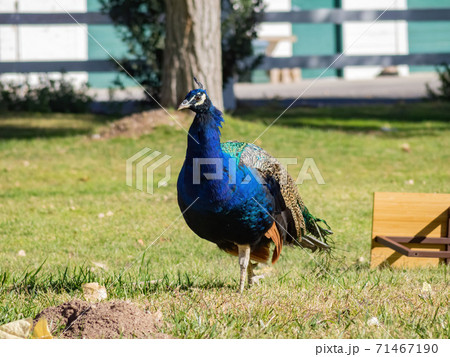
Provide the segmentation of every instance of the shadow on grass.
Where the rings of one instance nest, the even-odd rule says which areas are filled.
[[[63,128],[40,128],[13,126],[4,126],[0,125],[0,139],[29,139],[39,137],[45,138],[56,137],[65,137],[77,135],[84,135],[88,134],[93,131],[90,129]]]
[[[162,278],[154,280],[149,279],[150,273],[148,269],[138,269],[136,273],[122,272],[95,272],[89,266],[61,267],[48,272],[42,270],[46,262],[45,260],[38,268],[27,270],[21,273],[5,271],[0,271],[0,294],[5,294],[25,293],[33,296],[42,293],[47,293],[51,291],[59,293],[64,292],[73,294],[82,292],[83,283],[97,282],[106,287],[108,295],[117,297],[142,295],[166,291],[187,291],[193,289],[209,290],[224,289],[237,290],[237,284],[230,284],[219,279],[201,280],[187,273],[163,274]]]
[[[436,102],[406,103],[399,103],[392,105],[349,106],[343,107],[293,107],[282,113],[287,108],[281,106],[273,101],[269,106],[252,108],[248,107],[242,107],[233,114],[245,121],[261,121],[268,125],[278,118],[276,125],[299,128],[306,127],[322,130],[336,130],[354,133],[380,134],[398,137],[425,135],[433,135],[442,130],[450,129],[450,103]]]
[[[77,135],[84,135],[92,133],[98,127],[117,118],[113,116],[86,114],[67,114],[51,113],[47,114],[39,113],[2,113],[0,116],[0,139],[29,139],[39,137],[44,138],[61,137],[65,137]]]

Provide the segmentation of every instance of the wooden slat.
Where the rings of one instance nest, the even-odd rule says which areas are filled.
[[[386,236],[376,236],[375,241],[398,252],[403,255],[410,257],[431,257],[446,258],[444,259],[450,258],[450,252],[446,251],[432,251],[423,249],[419,250],[413,250],[408,247],[404,244],[402,244],[394,237],[390,238]],[[447,243],[450,243],[450,239],[449,241],[448,238],[440,238],[441,242],[447,246]],[[421,242],[421,246],[425,247],[425,243]],[[426,238],[433,240],[433,239],[438,240],[439,238]]]
[[[389,10],[385,11],[381,10],[359,10],[331,9],[323,8],[321,9],[307,10],[284,12],[266,12],[264,15],[264,22],[280,22],[303,23],[330,23],[341,24],[348,21],[375,21],[379,19],[384,21],[389,20],[420,21],[448,21],[450,17],[450,9],[446,8],[437,9],[419,9]]]
[[[426,21],[448,21],[450,17],[450,9],[446,8],[438,9],[416,9],[394,10],[382,11],[384,10],[351,10],[323,8],[319,9],[284,12],[268,12],[264,13],[264,22],[317,23],[330,23],[341,24],[348,21],[373,21],[379,18],[383,20]],[[23,24],[73,24],[75,21],[66,12],[60,13],[0,13],[0,24],[22,25]],[[89,12],[85,13],[73,12],[71,14],[79,23],[94,24],[112,24],[113,22],[108,15],[98,12]]]
[[[50,61],[16,62],[0,62],[0,73],[23,73],[40,72],[81,71],[96,72],[117,71],[117,67],[112,60],[107,59],[105,60],[72,61]]]
[[[342,68],[348,66],[382,66],[384,67],[398,65],[439,65],[443,63],[450,62],[450,53],[417,53],[419,54],[395,55],[357,55],[353,56],[337,54],[331,55],[309,55],[285,57],[264,57],[262,61],[257,68],[267,70],[274,68],[326,68],[330,65],[330,68]]]
[[[373,239],[377,236],[401,236],[440,237],[446,237],[448,233],[448,209],[450,206],[450,194],[401,193],[378,192],[374,194],[374,207],[372,237],[371,267],[388,264],[395,267],[410,267],[432,265],[434,266],[444,259],[432,258],[422,258],[406,257],[379,243]],[[446,251],[446,246],[439,244],[427,244],[407,243],[404,245],[413,250],[442,251]]]
[[[343,68],[347,66],[359,66],[374,65],[386,67],[388,66],[405,64],[410,65],[438,65],[446,62],[450,62],[450,53],[433,53],[429,54],[389,55],[355,56],[342,56],[338,58],[339,54],[333,55],[313,56],[271,57],[267,56],[263,58],[262,63],[256,68],[267,70],[274,68],[326,68],[332,63],[331,68]],[[94,72],[117,71],[117,68],[111,60],[90,60],[86,61],[53,61],[49,62],[45,61],[9,62],[0,62],[0,73],[17,72],[21,73],[40,72],[55,72],[63,70],[68,71],[85,71]],[[383,101],[389,100],[384,97]]]
[[[113,24],[113,22],[108,15],[97,12],[93,12],[81,13],[73,12],[70,14],[63,12],[65,13],[0,13],[0,24],[7,25],[5,24],[16,25],[30,24],[39,25],[66,24],[74,24],[78,23],[102,25],[107,24]]]

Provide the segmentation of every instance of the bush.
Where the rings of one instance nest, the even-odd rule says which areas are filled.
[[[441,70],[437,66],[436,71],[438,74],[441,84],[437,91],[432,90],[428,84],[426,84],[427,93],[430,98],[436,100],[441,100],[450,101],[450,64],[443,64],[443,69]]]
[[[27,111],[47,113],[50,112],[75,113],[84,113],[89,111],[93,99],[87,93],[88,85],[84,85],[77,90],[62,74],[61,80],[52,80],[46,75],[40,78],[38,85],[30,85],[28,80],[21,83],[16,83],[12,82],[6,83],[0,83],[0,111]]]

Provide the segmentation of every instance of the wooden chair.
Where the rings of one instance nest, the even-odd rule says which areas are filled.
[[[395,267],[405,267],[436,266],[440,263],[450,264],[450,194],[403,193],[375,192],[374,198],[371,255],[371,268],[388,265]]]

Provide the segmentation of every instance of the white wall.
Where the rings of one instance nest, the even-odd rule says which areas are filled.
[[[0,0],[0,12],[6,13],[15,12],[15,3],[17,2],[19,12],[38,13],[50,13],[52,12],[57,13],[64,12],[64,8],[65,9],[70,12],[87,12],[87,0]]]
[[[277,37],[292,36],[292,25],[289,23],[262,23],[258,29],[258,37],[263,39],[269,37]],[[271,56],[276,57],[291,57],[293,53],[292,41],[279,41],[272,52]]]
[[[380,9],[383,10],[387,9],[389,6],[391,10],[398,9],[407,9],[407,0],[342,0],[342,8],[346,9],[361,10],[367,10],[371,9],[376,10]],[[391,6],[389,5],[394,4]]]
[[[71,60],[87,60],[88,56],[87,25],[24,25],[19,27],[20,49],[20,60],[25,61],[39,61],[52,60],[56,61]]]
[[[261,23],[258,28],[258,37],[267,37],[292,36],[292,27],[291,23]],[[266,0],[265,3],[266,6],[265,11],[271,11],[275,12],[290,11],[291,9],[291,0]],[[271,55],[277,57],[291,57],[293,53],[292,48],[292,41],[279,41]]]
[[[39,84],[41,79],[48,76],[49,79],[57,80],[62,78],[61,72],[36,73],[32,72],[33,73],[22,74],[24,73],[9,73],[0,75],[0,80],[6,83],[22,83],[26,81],[33,86]],[[88,81],[88,72],[67,72],[64,76],[64,78],[73,84],[77,88],[84,84]]]
[[[408,34],[406,21],[387,21],[379,20],[371,26],[371,22],[347,22],[343,24],[343,45],[344,49],[348,55],[389,55],[408,54]],[[407,0],[388,0],[379,0],[375,1],[367,0],[343,0],[342,5],[343,9],[352,10],[385,10],[391,5],[390,10],[401,9],[407,9]],[[349,79],[370,79],[375,77],[384,69],[380,66],[348,66],[344,68],[344,78]],[[396,66],[400,75],[408,75],[409,71],[408,66]]]
[[[0,61],[51,61],[88,60],[88,45],[87,26],[75,24],[59,25],[0,25]],[[17,2],[18,13],[64,13],[66,9],[69,12],[87,12],[87,0],[0,0],[0,12],[7,13],[15,12]],[[35,73],[24,76],[16,74],[1,74],[1,79],[5,81],[14,80],[21,80],[27,76],[31,82],[37,82],[40,74]],[[86,72],[69,72],[69,76],[74,83],[79,84],[87,81],[88,76]],[[51,73],[50,77],[55,78],[60,76],[56,73]]]
[[[275,12],[290,11],[291,9],[291,0],[266,0],[265,3],[265,11],[270,12]]]

